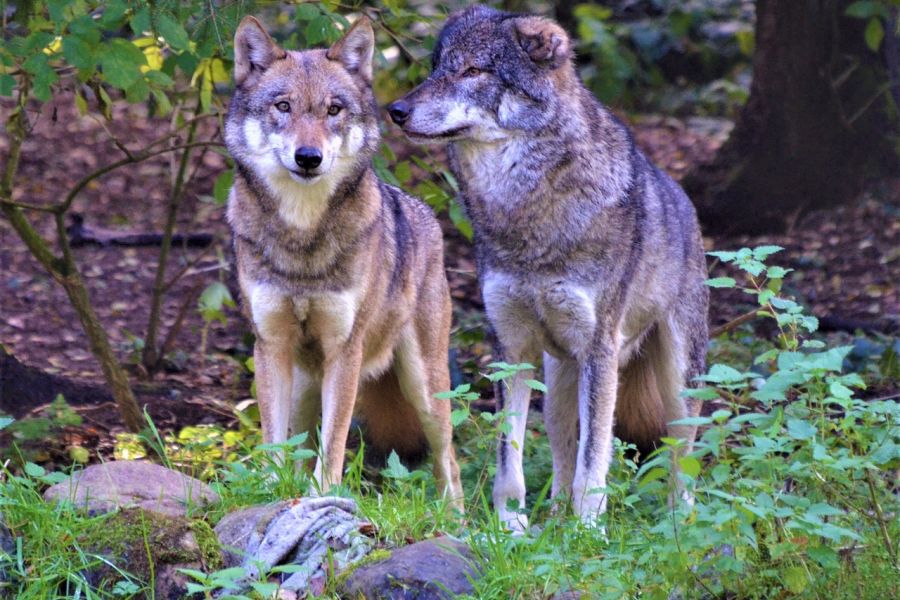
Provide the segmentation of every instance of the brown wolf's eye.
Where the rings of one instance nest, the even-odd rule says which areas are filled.
[[[328,107],[328,115],[332,116],[336,116],[342,110],[342,106],[335,104],[333,104]]]
[[[276,109],[280,111],[285,113],[290,111],[290,104],[285,101],[281,101],[275,104]]]
[[[482,70],[476,67],[472,66],[468,68],[464,71],[464,76],[469,77],[473,77],[478,75],[482,73]]]

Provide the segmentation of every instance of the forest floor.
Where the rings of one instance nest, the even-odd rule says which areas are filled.
[[[250,375],[243,362],[250,352],[248,327],[238,309],[228,309],[226,322],[206,326],[195,308],[197,292],[219,278],[235,291],[232,274],[220,266],[229,262],[230,238],[222,207],[211,199],[213,183],[227,163],[216,151],[198,153],[178,218],[178,231],[211,233],[215,241],[207,250],[174,248],[168,274],[187,269],[166,297],[163,313],[163,338],[184,304],[189,306],[165,370],[148,380],[137,365],[141,339],[145,334],[159,248],[89,245],[77,248],[75,254],[100,317],[123,362],[129,366],[138,397],[160,429],[176,431],[186,425],[233,422],[232,405],[249,396]],[[796,270],[786,280],[786,287],[824,326],[851,340],[858,329],[893,343],[900,326],[900,181],[874,182],[858,200],[834,210],[812,212],[797,220],[786,234],[753,237],[705,238],[707,250],[773,244],[785,247],[771,262]],[[95,455],[108,455],[116,433],[123,431],[114,403],[105,391],[99,365],[88,350],[85,336],[63,290],[39,266],[5,220],[0,220],[0,343],[22,363],[67,380],[67,399],[83,421],[78,427],[63,427],[59,450],[73,444],[88,448]],[[147,117],[142,107],[129,107],[108,126],[78,115],[69,97],[48,102],[41,113],[31,115],[35,130],[24,148],[16,199],[34,204],[57,202],[81,176],[123,156],[112,142],[110,133],[134,150],[161,135],[168,123]],[[165,218],[171,167],[166,157],[117,170],[86,187],[74,206],[86,226],[108,233],[160,232]],[[708,160],[728,135],[729,122],[702,118],[681,120],[650,115],[631,117],[639,145],[662,167],[678,178],[698,162]],[[442,214],[446,240],[446,261],[455,309],[454,341],[467,374],[489,362],[489,351],[482,335],[482,307],[469,244]],[[32,386],[25,377],[7,371],[0,385],[0,411],[18,419],[45,415],[54,391]],[[751,298],[734,291],[712,290],[710,325],[719,326],[752,308]],[[45,237],[55,240],[55,228],[46,215],[31,214]],[[396,137],[388,141],[400,156],[415,152]],[[204,138],[216,135],[215,124],[200,127]],[[41,458],[52,461],[59,454],[49,447]],[[0,135],[0,155],[5,154],[7,140]],[[727,273],[711,261],[715,276]],[[201,348],[204,328],[209,329],[205,348]]]

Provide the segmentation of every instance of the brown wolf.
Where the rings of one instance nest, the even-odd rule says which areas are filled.
[[[681,392],[687,381],[705,369],[708,298],[704,252],[694,208],[680,187],[637,149],[627,128],[590,94],[578,77],[572,61],[572,43],[563,29],[550,19],[507,13],[476,6],[450,16],[433,52],[433,71],[426,81],[388,108],[392,118],[413,141],[449,143],[451,169],[460,183],[463,203],[474,227],[477,263],[487,315],[496,335],[496,359],[511,362],[543,362],[548,389],[543,410],[555,468],[552,494],[570,496],[577,513],[589,522],[606,509],[605,485],[612,452],[614,412],[621,436],[648,446],[664,434],[685,440],[681,453],[690,451],[696,428],[669,424],[690,414]],[[527,525],[519,513],[525,498],[522,457],[531,372],[522,371],[508,385],[497,386],[497,399],[510,414],[511,433],[500,438],[493,501],[503,520],[516,530]]]
[[[362,17],[330,50],[287,51],[277,46],[257,20],[247,16],[235,35],[235,90],[226,121],[226,143],[238,167],[226,214],[233,230],[239,282],[246,312],[256,335],[254,355],[264,442],[282,442],[292,434],[307,432],[314,438],[317,420],[322,419],[315,476],[322,492],[341,481],[346,441],[354,409],[364,422],[370,444],[383,453],[395,448],[401,455],[416,454],[427,442],[434,454],[434,472],[440,487],[459,506],[463,495],[451,439],[450,404],[433,398],[435,393],[449,388],[448,351],[451,305],[443,265],[441,232],[428,206],[376,178],[370,161],[379,144],[376,105],[371,87],[374,35],[370,22]]]

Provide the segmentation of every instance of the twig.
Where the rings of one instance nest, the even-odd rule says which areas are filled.
[[[149,373],[155,372],[159,365],[160,354],[157,345],[157,338],[159,326],[159,321],[165,288],[165,273],[178,211],[183,195],[184,185],[191,154],[189,146],[182,153],[169,199],[165,226],[152,291],[151,304],[146,338],[142,359],[142,363]],[[187,142],[192,144],[197,128],[196,120],[189,126]],[[199,110],[199,102],[195,113]]]
[[[211,243],[203,249],[197,257],[188,262],[171,278],[163,285],[163,293],[167,293],[177,282],[181,278],[187,274],[195,266],[203,259],[204,259],[214,244]],[[219,268],[221,265],[217,263],[216,268]],[[201,270],[200,272],[205,272],[205,270]]]
[[[169,330],[160,348],[159,357],[163,357],[171,351],[174,345],[177,335],[181,330],[183,321],[187,314],[189,308],[193,305],[203,288],[202,282],[193,287],[185,298],[180,308],[175,320]]]
[[[52,212],[64,213],[68,210],[78,193],[92,181],[110,172],[123,166],[140,162],[170,152],[204,146],[214,146],[225,147],[221,142],[202,141],[204,142],[194,142],[172,146],[157,150],[149,151],[145,150],[139,153],[133,154],[132,158],[125,158],[105,166],[83,177],[69,192],[63,202],[53,207]]]
[[[379,24],[398,46],[402,53],[410,60],[415,63],[421,63],[421,60],[418,58],[407,48],[398,35],[387,26],[382,19],[378,19]]]
[[[866,399],[866,402],[877,402],[891,400],[895,399],[900,398],[900,392],[889,395],[870,399]]]
[[[187,119],[168,133],[150,142],[144,149],[148,150],[165,142],[176,136],[184,129],[204,119],[212,117],[218,117],[220,113],[206,113]]]
[[[879,97],[891,88],[891,84],[887,83],[880,87],[873,95],[870,99],[865,102],[857,112],[847,119],[846,125],[851,126],[866,113],[871,106],[877,101]]]
[[[0,198],[0,203],[9,206],[21,209],[31,210],[51,213],[55,213],[55,207],[52,205],[39,205],[14,201],[4,198]]]
[[[710,330],[709,335],[710,338],[714,338],[756,318],[761,309],[755,308],[726,323]]]
[[[886,525],[886,520],[881,507],[877,500],[874,481],[870,470],[866,468],[865,472],[871,500],[877,516],[880,530],[884,541],[885,547],[891,559],[895,569],[898,567],[897,557],[895,553],[890,535]]]
[[[117,148],[123,152],[128,158],[134,158],[130,149],[110,131],[102,119],[98,119],[94,114],[90,114],[91,119],[95,121],[104,131],[109,137]]]

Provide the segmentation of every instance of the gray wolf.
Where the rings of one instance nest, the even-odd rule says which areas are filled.
[[[291,435],[307,431],[313,440],[320,415],[321,425],[314,476],[322,492],[341,482],[346,442],[354,410],[364,423],[370,445],[380,452],[395,450],[401,455],[417,454],[426,441],[434,454],[434,471],[440,487],[460,507],[462,492],[452,442],[449,403],[432,398],[436,392],[449,389],[448,352],[451,305],[444,271],[442,233],[428,206],[377,178],[370,162],[380,143],[376,104],[371,87],[374,34],[370,21],[361,17],[332,48],[289,52],[277,46],[257,19],[245,17],[235,36],[235,91],[226,120],[225,139],[237,166],[226,215],[233,231],[238,280],[246,314],[256,335],[254,355],[263,440],[268,443],[284,442]]]
[[[543,415],[552,451],[554,478],[551,494],[569,496],[578,515],[591,524],[606,508],[605,486],[612,453],[614,417],[620,436],[647,446],[665,434],[683,441],[674,458],[690,451],[697,428],[667,424],[687,416],[695,407],[679,395],[686,383],[705,370],[708,298],[704,252],[694,208],[680,187],[649,161],[635,145],[628,129],[590,94],[577,75],[572,59],[572,43],[564,30],[552,20],[473,6],[448,18],[433,52],[433,72],[424,82],[388,108],[392,118],[413,142],[449,144],[450,166],[461,186],[462,203],[474,226],[477,266],[487,315],[496,339],[495,359],[518,363],[543,361],[547,390]],[[510,433],[499,440],[493,499],[502,519],[515,531],[525,528],[522,453],[530,392],[524,381],[534,374],[524,370],[495,392],[501,407],[509,412]],[[673,495],[690,499],[677,475]]]

